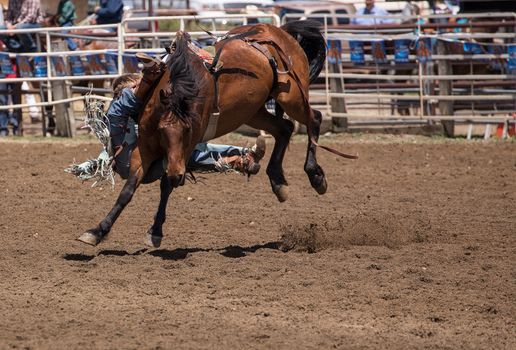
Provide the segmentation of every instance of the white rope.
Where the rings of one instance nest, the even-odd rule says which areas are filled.
[[[78,178],[83,181],[94,179],[93,187],[104,182],[109,182],[113,189],[115,183],[114,179],[113,162],[114,158],[111,146],[111,140],[109,128],[109,121],[104,111],[104,104],[100,101],[90,99],[87,95],[86,100],[86,115],[83,128],[90,129],[103,146],[103,149],[96,159],[91,159],[79,164],[74,163],[63,171],[73,174]]]

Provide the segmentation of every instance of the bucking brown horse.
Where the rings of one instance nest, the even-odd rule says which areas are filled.
[[[275,139],[275,144],[267,169],[272,189],[281,203],[287,199],[287,182],[283,172],[282,163],[293,129],[293,123],[282,117],[284,111],[291,118],[307,126],[308,142],[306,161],[304,167],[313,188],[321,195],[328,189],[324,171],[317,163],[316,150],[322,116],[320,112],[310,107],[308,97],[309,83],[318,76],[324,64],[326,55],[326,44],[316,21],[296,21],[287,24],[280,28],[266,24],[249,25],[235,28],[216,44],[216,53],[212,64],[208,64],[192,51],[189,45],[189,34],[179,32],[166,61],[168,70],[157,83],[140,116],[139,123],[138,149],[132,154],[130,175],[111,211],[95,228],[84,233],[79,239],[84,242],[95,245],[107,235],[123,208],[127,205],[153,163],[166,159],[166,172],[160,179],[161,196],[154,222],[147,233],[146,243],[157,248],[161,244],[162,232],[168,198],[173,189],[184,184],[187,171],[187,161],[197,143],[218,137],[233,131],[243,124],[268,131]],[[265,104],[272,97],[280,107],[276,116],[266,111]],[[345,155],[330,149],[341,156]]]

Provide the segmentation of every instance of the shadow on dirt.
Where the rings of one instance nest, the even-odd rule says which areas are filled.
[[[255,245],[247,247],[244,247],[232,245],[224,248],[216,249],[190,248],[178,248],[173,250],[161,249],[149,252],[148,254],[154,256],[162,258],[164,260],[184,260],[190,253],[203,252],[217,252],[225,257],[236,258],[245,257],[249,253],[254,253],[261,249],[281,250],[281,246],[280,242],[267,242],[269,243]]]
[[[148,254],[153,256],[158,257],[164,260],[174,260],[172,261],[185,260],[189,253],[203,252],[207,252],[212,251],[211,249],[193,248],[178,248],[172,250],[164,249],[160,249],[149,252]]]
[[[221,255],[232,258],[236,258],[243,257],[247,255],[247,253],[254,253],[261,249],[267,249],[284,251],[281,243],[276,241],[277,242],[270,242],[260,245],[254,245],[249,247],[233,246],[229,246],[219,251]]]
[[[286,250],[282,248],[281,242],[269,242],[264,244],[259,244],[247,247],[244,247],[233,245],[223,248],[216,249],[194,248],[177,248],[172,250],[166,249],[159,249],[148,252],[147,255],[158,257],[164,260],[171,260],[175,261],[187,259],[188,254],[200,252],[216,252],[228,258],[239,258],[244,257],[261,249],[268,249],[286,252]],[[78,253],[65,254],[62,256],[65,261],[88,262],[99,256],[117,256],[121,257],[126,256],[137,256],[145,253],[149,250],[145,248],[132,253],[130,253],[124,250],[115,250],[111,249],[99,251],[97,255],[77,254]]]
[[[73,254],[65,254],[63,255],[63,259],[70,261],[85,262],[92,260],[95,256],[93,255],[79,254],[75,254],[71,253]]]
[[[85,262],[90,261],[97,256],[103,256],[101,255],[110,256],[136,256],[145,253],[148,249],[144,248],[131,253],[124,250],[114,250],[110,249],[101,251],[96,255],[90,255],[78,253],[65,254],[62,256],[64,260],[81,262]]]

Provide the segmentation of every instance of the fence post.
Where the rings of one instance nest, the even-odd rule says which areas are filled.
[[[53,134],[55,127],[55,122],[52,116],[52,108],[44,106],[41,107],[42,125],[42,134],[45,138],[50,129],[50,134]],[[39,92],[40,98],[42,102],[51,101],[51,85],[50,80],[47,80],[45,85],[42,81],[36,84],[39,88]],[[49,53],[51,52],[50,41],[50,36],[48,32],[45,33],[46,47],[46,52]],[[42,51],[41,38],[39,35],[36,35],[37,43],[37,51],[40,52]],[[50,77],[50,71],[47,65],[47,77]]]
[[[123,61],[123,57],[125,46],[125,32],[124,28],[125,22],[123,21],[117,25],[117,31],[118,54],[117,59],[118,57],[118,74],[121,75],[124,73]]]
[[[343,97],[331,97],[331,101],[330,104],[332,112],[341,113],[347,113],[345,101]],[[332,119],[332,123],[335,128],[340,131],[345,131],[348,127],[348,118],[340,116],[333,116]],[[335,77],[330,78],[330,92],[340,93],[344,93],[344,87],[341,78]],[[332,73],[342,74],[342,69],[340,57],[329,64],[329,72]]]
[[[342,50],[342,42],[339,40],[327,40],[328,44],[328,50],[326,64],[328,68],[327,73],[335,73],[341,76],[342,72],[342,62],[341,58]],[[344,97],[330,97],[330,116],[333,112],[338,113],[347,113]],[[337,116],[332,116],[332,128],[336,131],[345,131],[348,127],[348,121],[347,117]],[[330,93],[344,93],[344,88],[343,79],[340,77],[329,78]],[[326,74],[326,87],[328,87],[328,74]]]
[[[55,105],[55,120],[56,124],[55,129],[57,136],[68,137],[74,137],[76,133],[75,126],[75,121],[72,104],[68,102],[66,103],[60,103]],[[69,83],[65,81],[54,81],[50,83],[51,85],[53,99],[57,101],[70,98],[71,94]],[[51,46],[53,51],[66,51],[67,47],[66,43],[63,39],[58,42],[54,42]],[[53,69],[50,65],[46,69]]]
[[[454,101],[439,100],[439,113],[442,115],[451,116],[454,112]],[[439,95],[444,96],[448,96],[452,94],[452,80],[439,79]],[[437,64],[438,70],[438,75],[453,75],[451,61],[443,59]],[[454,120],[442,120],[441,123],[443,126],[443,131],[447,137],[454,137],[454,128],[455,124]],[[438,40],[436,50],[438,55],[447,55],[449,50],[447,49],[446,44],[443,40]]]

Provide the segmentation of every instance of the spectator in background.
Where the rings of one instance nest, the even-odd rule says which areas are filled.
[[[351,24],[361,25],[390,24],[394,23],[393,19],[385,18],[376,18],[373,16],[389,16],[390,14],[385,10],[375,5],[375,0],[365,0],[365,7],[359,8],[356,13],[356,15],[365,15],[368,17],[352,18]]]
[[[64,27],[70,27],[74,25],[74,20],[77,18],[75,6],[71,0],[60,0],[58,7],[57,14],[57,18],[56,20],[59,26]],[[73,51],[77,49],[77,45],[72,38],[65,38],[69,49]],[[65,33],[69,33],[67,30]]]
[[[0,137],[7,136],[8,134],[9,111],[7,110],[0,110]],[[5,106],[8,104],[7,95],[7,84],[3,83],[0,83],[0,106]],[[3,77],[0,74],[0,76],[2,79]]]
[[[5,25],[0,26],[0,29],[6,29],[10,30],[17,29],[25,29],[40,28],[43,20],[41,8],[40,0],[9,0],[7,15],[5,19]],[[0,38],[6,45],[9,51],[20,52],[36,52],[37,50],[36,42],[33,38],[32,34],[17,34],[15,39],[14,33],[8,36],[1,35]]]
[[[6,136],[8,131],[7,129],[8,121],[8,110],[0,110],[0,136]],[[7,84],[3,83],[0,83],[0,106],[6,106],[8,101],[7,100]],[[3,10],[3,6],[4,5],[0,4],[0,26],[4,26]],[[4,45],[0,40],[0,51],[4,51]],[[1,70],[1,66],[0,68],[0,79],[5,77]]]
[[[12,132],[15,136],[18,132],[18,121],[14,115],[9,110],[3,109],[5,110],[0,110],[0,137],[7,136],[9,133],[9,129],[8,131],[9,124],[12,125]],[[9,104],[8,91],[10,84],[0,83],[0,106],[5,106]]]
[[[111,24],[120,23],[122,19],[123,11],[124,6],[122,0],[100,0],[100,6],[97,6],[94,11],[97,17],[97,18],[92,21],[93,24]]]
[[[9,111],[4,109],[5,110],[0,110],[0,137],[7,136],[9,132],[8,129],[10,123],[13,127],[13,134],[17,133],[18,126],[18,122]],[[8,90],[10,84],[4,83],[0,83],[0,106],[7,106],[9,102]],[[3,6],[4,5],[0,4],[0,26],[4,25],[3,10]],[[6,64],[6,62],[0,62],[0,79],[7,77],[5,75],[2,69],[3,64]],[[4,43],[0,40],[0,51],[4,51],[5,49]]]

